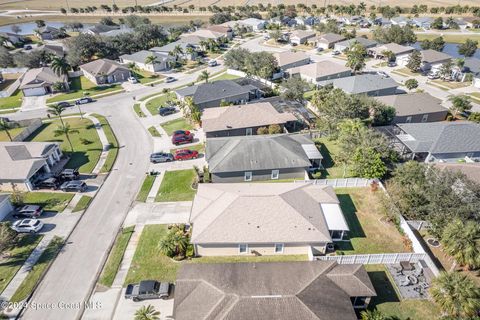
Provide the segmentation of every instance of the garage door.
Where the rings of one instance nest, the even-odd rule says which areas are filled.
[[[0,195],[0,221],[4,219],[13,209],[13,207],[10,202],[9,197],[8,195]]]
[[[36,88],[24,89],[23,91],[25,96],[40,96],[45,94],[46,93],[45,88],[41,87],[40,88]]]

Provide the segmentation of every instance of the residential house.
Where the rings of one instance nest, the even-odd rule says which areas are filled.
[[[388,27],[392,25],[391,19],[390,19],[383,17],[378,17],[372,21],[372,25],[373,24],[377,26]]]
[[[304,182],[254,183],[225,183],[199,184],[190,215],[190,222],[192,226],[191,242],[196,256],[272,255],[305,255],[309,254],[318,255],[325,254],[327,245],[335,241],[342,241],[349,229],[333,187],[317,184],[312,181]]]
[[[211,108],[205,109],[202,115],[202,128],[207,138],[231,136],[257,135],[257,130],[261,127],[267,127],[270,125],[279,125],[283,129],[288,121],[297,121],[296,117],[289,113],[280,113],[268,102],[256,103],[225,107]]]
[[[367,49],[377,46],[377,42],[373,40],[368,39],[361,37],[357,37],[355,38],[354,38],[335,43],[334,48],[334,50],[338,51],[343,52],[350,48],[353,44],[358,43],[363,46]]]
[[[363,18],[360,16],[348,16],[344,17],[341,17],[340,20],[344,23],[348,25],[356,25],[360,22],[361,22]]]
[[[207,139],[206,148],[206,157],[213,182],[241,182],[290,179],[304,179],[308,170],[321,167],[322,156],[311,139],[301,134],[277,134],[275,135],[259,135],[213,138]]]
[[[459,172],[463,174],[470,180],[480,185],[480,163],[476,162],[462,163],[442,162],[439,162],[435,163],[435,167],[439,168],[443,170],[449,170]]]
[[[66,54],[66,52],[65,48],[61,45],[59,45],[45,44],[41,49],[48,53],[55,55],[55,56],[60,58],[64,58]]]
[[[345,66],[328,60],[324,60],[319,62],[289,69],[287,71],[290,76],[300,76],[300,78],[310,83],[317,84],[317,82],[322,81],[330,80],[339,78],[351,76],[351,69],[346,67]]]
[[[451,61],[452,57],[448,54],[431,49],[427,49],[429,50],[424,50],[420,51],[422,63],[421,64],[421,70],[424,71],[438,72],[443,64],[449,61]]]
[[[231,33],[233,37],[233,33],[215,31],[207,29],[199,29],[195,31],[187,34],[181,35],[180,38],[182,38],[192,36],[196,36],[205,40],[206,39],[212,39],[218,41],[222,41],[222,37],[224,39],[230,39],[229,36]]]
[[[276,59],[278,63],[278,67],[283,71],[285,71],[288,69],[308,64],[311,62],[310,58],[305,52],[301,51],[294,52],[292,51],[287,51],[283,52],[279,52],[273,54]]]
[[[212,32],[223,34],[222,35],[223,38],[231,40],[233,37],[233,30],[231,27],[223,25],[212,25],[208,27],[205,29]]]
[[[266,28],[267,22],[264,20],[259,19],[255,18],[247,18],[247,19],[236,21],[248,27],[251,27],[253,31],[258,32],[256,31],[262,30]]]
[[[4,43],[0,43],[0,45],[3,45],[13,47],[21,45],[26,41],[25,37],[21,35],[5,32],[0,32],[0,38],[4,39]]]
[[[466,57],[464,60],[464,64],[460,77],[462,82],[467,80],[466,79],[467,74],[471,74],[472,76],[472,83],[474,87],[479,88],[480,88],[480,59],[472,57]]]
[[[316,37],[316,47],[324,49],[332,49],[336,43],[340,42],[346,39],[345,38],[345,37],[341,35],[333,33],[327,33]]]
[[[80,67],[81,72],[82,70],[84,76],[92,82],[98,85],[105,84],[116,83],[125,81],[129,78],[131,74],[129,68],[115,61],[107,59],[98,59],[82,65]]]
[[[419,28],[428,29],[430,29],[432,22],[433,24],[434,19],[430,17],[413,17],[411,20],[413,25],[414,25]]]
[[[12,204],[10,200],[10,194],[6,193],[2,193],[4,194],[0,194],[0,221],[3,221],[9,213],[13,211],[14,209]]]
[[[401,27],[406,27],[404,26],[408,25],[412,24],[412,21],[406,17],[402,16],[398,16],[390,19],[392,25],[397,25]]]
[[[241,85],[234,81],[230,80],[220,80],[218,81],[204,83],[183,88],[177,90],[176,93],[178,100],[183,100],[187,97],[192,97],[194,103],[201,109],[213,107],[219,107],[222,102],[223,101],[235,104],[243,104],[253,99],[259,98],[260,94],[257,87],[250,85]]]
[[[386,105],[394,107],[396,111],[396,115],[392,123],[412,123],[431,122],[444,121],[448,114],[448,109],[442,106],[442,100],[434,97],[427,93],[419,92],[418,93],[394,95],[382,96],[375,98]]]
[[[19,89],[22,90],[24,96],[28,97],[31,96],[39,96],[52,93],[55,91],[55,84],[59,83],[63,83],[63,89],[68,91],[69,87],[68,82],[68,77],[65,75],[58,76],[50,67],[42,67],[28,70],[23,76],[20,84]]]
[[[49,26],[45,26],[39,28],[35,30],[35,35],[42,40],[53,40],[62,38],[66,37],[66,33],[61,29],[59,29]]]
[[[323,81],[319,83],[320,87],[331,83],[335,88],[339,88],[346,92],[350,94],[362,94],[370,96],[376,96],[391,95],[396,94],[396,90],[399,85],[393,79],[375,74],[361,74],[348,77],[340,78],[332,80]]]
[[[305,20],[307,19],[301,16],[298,16],[293,19],[296,21],[296,25],[300,26],[304,26],[305,24]]]
[[[179,46],[182,50],[182,53],[177,56],[182,59],[189,60],[195,60],[198,56],[198,51],[201,47],[198,45],[189,43],[183,39],[173,42],[169,43],[161,47],[154,47],[148,50],[168,55],[174,52],[175,48]]]
[[[315,31],[301,30],[296,30],[291,33],[290,38],[290,42],[293,44],[297,44],[297,45],[306,43],[310,40],[314,38],[316,35]]]
[[[120,62],[126,64],[133,63],[140,69],[154,73],[156,72],[165,70],[170,68],[170,63],[175,59],[167,53],[162,53],[154,51],[143,50],[131,54],[127,54],[120,56]],[[147,59],[151,56],[155,57],[155,63],[147,63]]]
[[[121,34],[133,32],[131,31],[133,30],[125,26],[110,26],[101,24],[97,24],[95,25],[90,27],[86,29],[81,33],[83,33],[105,37],[112,37]]]
[[[464,161],[471,162],[480,160],[480,125],[472,122],[464,121],[457,121],[453,122],[412,123],[397,124],[399,131],[395,136],[403,146],[403,154],[411,154],[411,158],[429,163],[432,162],[453,162]]]
[[[0,190],[5,191],[10,191],[14,188],[18,191],[31,191],[36,180],[43,175],[50,173],[55,165],[60,161],[62,154],[58,143],[48,142],[0,142],[0,174]]]
[[[304,23],[306,25],[312,27],[319,24],[320,23],[320,19],[318,17],[312,16],[308,16],[310,17],[305,18]]]
[[[203,320],[210,319],[227,320],[257,319],[296,320],[357,320],[355,309],[366,308],[371,298],[377,294],[363,265],[358,264],[340,265],[333,261],[315,261],[313,262],[237,263],[211,264],[182,264],[176,280],[173,316],[176,320]]]
[[[392,52],[394,56],[393,62],[395,60],[399,66],[404,66],[408,63],[410,54],[415,50],[413,47],[401,45],[393,43],[386,44],[371,48],[368,51],[369,55],[370,55],[377,59],[385,59],[385,52]]]

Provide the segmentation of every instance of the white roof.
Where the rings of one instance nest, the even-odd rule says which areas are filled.
[[[345,219],[339,204],[333,203],[322,203],[321,206],[329,230],[349,230],[348,225]]]
[[[303,144],[301,145],[306,154],[309,160],[310,159],[323,159],[323,157],[317,147],[313,144]]]

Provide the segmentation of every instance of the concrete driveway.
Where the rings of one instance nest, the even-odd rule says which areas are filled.
[[[46,101],[48,97],[46,94],[45,96],[41,96],[23,97],[23,100],[20,111],[23,112],[35,110],[40,109],[44,109],[46,105]]]
[[[123,287],[117,306],[113,319],[120,320],[129,320],[133,319],[135,313],[138,309],[144,305],[152,305],[155,309],[155,310],[160,312],[160,319],[163,320],[172,319],[174,302],[173,298],[165,300],[160,299],[156,299],[148,300],[137,302],[133,302],[132,300],[124,298],[125,290]]]
[[[187,223],[189,219],[192,202],[188,201],[183,202],[174,202],[140,203],[136,203],[134,207],[129,212],[124,222],[124,227],[139,224],[164,224],[183,223]]]

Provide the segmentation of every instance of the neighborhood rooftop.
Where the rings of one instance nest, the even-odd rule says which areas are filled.
[[[409,46],[400,45],[395,43],[390,43],[378,46],[371,49],[370,50],[375,52],[378,54],[382,54],[386,51],[389,51],[396,55],[399,55],[408,53],[413,51],[414,49],[413,47]]]
[[[377,100],[387,105],[395,108],[397,116],[404,116],[437,112],[445,112],[448,110],[441,105],[442,101],[439,99],[434,97],[427,93],[423,92],[419,92],[417,93],[407,94],[391,95],[376,97]]]
[[[110,74],[116,70],[119,69],[128,70],[128,68],[115,61],[107,59],[99,59],[82,65],[80,67],[87,72],[95,76],[99,75],[98,76]]]
[[[335,75],[340,73],[349,72],[351,68],[348,68],[341,64],[329,61],[321,61],[316,63],[287,69],[290,74],[300,73],[301,74],[309,77],[313,79],[323,76]]]
[[[249,85],[243,86],[231,80],[218,80],[220,81],[209,82],[183,88],[177,90],[176,93],[181,96],[192,96],[196,104],[207,102],[212,100],[216,100],[225,98],[236,95],[249,93],[252,89],[252,86]]]
[[[339,88],[350,94],[357,94],[391,88],[395,88],[399,85],[393,79],[375,74],[361,74],[337,79],[324,81],[319,84],[326,85],[332,83],[334,87]]]
[[[24,89],[33,88],[40,86],[44,84],[53,84],[59,82],[63,82],[66,78],[66,76],[59,76],[49,67],[43,67],[41,68],[31,69],[26,72],[21,80],[20,89]]]
[[[126,54],[121,56],[120,58],[125,60],[138,62],[139,63],[145,64],[148,57],[153,56],[157,59],[158,63],[160,61],[168,60],[170,58],[168,54],[145,50],[141,50],[132,54]]]
[[[291,51],[284,51],[286,52],[274,53],[274,56],[277,60],[279,67],[281,67],[287,65],[304,60],[309,59],[309,57],[305,52],[299,51],[295,52]]]
[[[435,63],[445,61],[453,58],[451,56],[445,53],[437,51],[432,49],[427,49],[429,50],[422,50],[421,53],[421,58],[422,62],[431,63]]]

